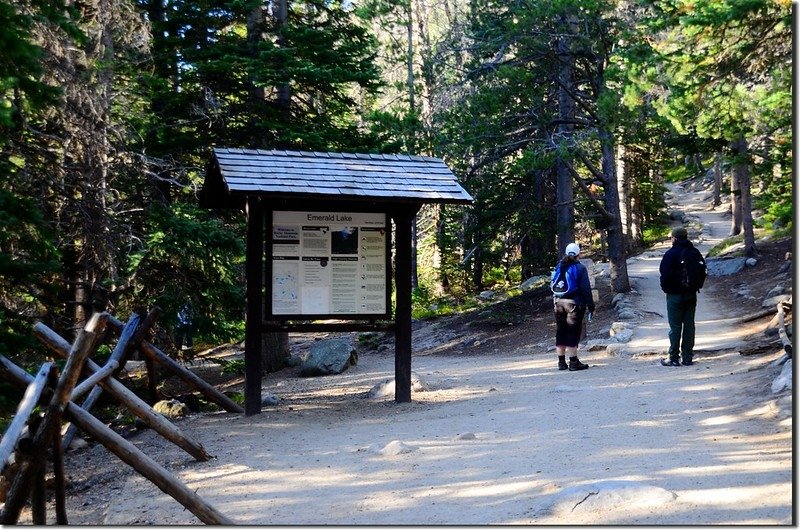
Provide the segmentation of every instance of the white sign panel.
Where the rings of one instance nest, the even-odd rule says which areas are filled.
[[[386,215],[382,213],[350,213],[274,211],[272,227],[272,315],[332,315],[385,314],[387,310],[386,229]]]

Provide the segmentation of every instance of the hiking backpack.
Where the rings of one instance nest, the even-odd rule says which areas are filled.
[[[691,247],[684,250],[681,255],[679,270],[679,274],[680,285],[689,292],[697,292],[703,287],[707,274],[707,269],[705,261],[701,253],[695,247]]]
[[[575,290],[577,281],[574,277],[573,264],[568,265],[566,268],[562,267],[562,263],[559,263],[556,267],[551,280],[551,290],[554,296],[560,298]]]

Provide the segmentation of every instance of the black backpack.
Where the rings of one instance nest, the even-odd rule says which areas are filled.
[[[707,274],[707,267],[704,259],[701,253],[695,247],[691,247],[684,250],[681,254],[679,269],[679,281],[681,286],[686,290],[690,292],[697,292],[703,287]]]

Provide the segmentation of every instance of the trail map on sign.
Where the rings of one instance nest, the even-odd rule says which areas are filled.
[[[349,213],[278,211],[273,213],[272,236],[272,315],[370,315],[385,314],[387,310],[387,226],[386,215],[382,213]]]

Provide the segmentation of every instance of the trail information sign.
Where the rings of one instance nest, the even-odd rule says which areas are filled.
[[[388,255],[387,217],[385,213],[273,211],[271,241],[272,246],[271,315],[286,317],[329,316],[333,318],[386,317],[389,305],[388,276]]]

